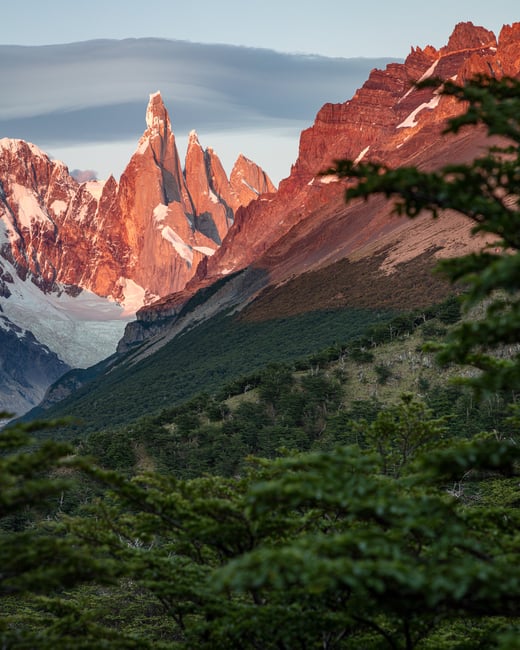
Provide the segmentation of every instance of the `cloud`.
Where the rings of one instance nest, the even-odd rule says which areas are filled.
[[[81,183],[89,181],[94,181],[98,179],[97,171],[93,170],[85,170],[75,169],[70,171],[70,175],[77,181]]]
[[[210,45],[159,39],[127,39],[122,41],[106,40],[39,47],[0,46],[3,91],[0,100],[0,135],[63,145],[81,142],[119,141],[139,137],[144,128],[144,116],[149,93],[160,90],[170,112],[175,132],[188,132],[192,129],[211,131],[288,128],[304,121],[310,124],[321,105],[327,101],[338,102],[347,100],[366,79],[371,68],[386,66],[388,59],[344,59],[279,53],[269,50],[223,45]]]

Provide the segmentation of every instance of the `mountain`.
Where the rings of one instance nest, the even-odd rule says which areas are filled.
[[[424,214],[413,220],[392,216],[392,204],[383,197],[344,204],[344,192],[348,183],[320,173],[341,157],[434,169],[448,162],[471,160],[489,142],[480,130],[464,130],[455,136],[442,135],[446,119],[461,112],[461,106],[438,92],[444,78],[461,82],[479,72],[500,76],[520,74],[520,23],[502,28],[498,40],[492,32],[469,23],[460,23],[443,49],[413,47],[404,64],[391,64],[384,70],[373,70],[365,84],[343,104],[326,104],[319,112],[313,125],[302,133],[298,158],[276,194],[265,194],[236,212],[234,221],[217,252],[203,259],[185,288],[140,309],[137,320],[128,325],[118,348],[120,355],[78,391],[52,412],[65,412],[72,407],[87,418],[94,401],[105,422],[120,422],[185,399],[202,388],[210,390],[271,360],[293,359],[354,336],[362,324],[381,323],[406,309],[420,308],[425,314],[429,306],[446,298],[453,290],[430,272],[440,256],[456,256],[482,246],[482,240],[471,236],[469,223],[456,213],[445,213],[435,220]],[[440,79],[436,88],[415,89],[413,81],[430,78]],[[125,413],[113,407],[125,402]]]
[[[319,175],[339,158],[380,162],[391,166],[408,164],[431,169],[446,163],[471,160],[485,143],[482,133],[462,131],[458,136],[446,136],[442,133],[446,119],[455,115],[462,109],[454,100],[439,94],[439,87],[418,89],[413,86],[414,81],[430,78],[451,79],[462,82],[475,74],[518,75],[520,68],[520,22],[502,29],[498,40],[492,32],[468,22],[456,26],[446,46],[438,50],[430,46],[413,48],[403,64],[389,64],[385,70],[373,70],[366,82],[351,99],[341,104],[325,104],[317,114],[314,124],[301,134],[298,159],[275,195],[267,195],[237,211],[235,221],[220,249],[200,265],[195,276],[181,293],[174,294],[140,310],[137,323],[129,325],[120,350],[158,331],[150,324],[160,320],[166,329],[172,325],[165,319],[183,313],[184,305],[198,291],[239,270],[253,268],[263,278],[261,286],[254,282],[248,295],[241,294],[242,305],[256,297],[254,305],[246,313],[257,318],[288,315],[326,306],[332,308],[379,303],[365,294],[353,300],[351,283],[339,267],[347,260],[369,259],[376,253],[386,249],[378,268],[379,280],[396,282],[396,269],[401,263],[401,276],[407,263],[435,248],[430,265],[440,256],[454,256],[479,246],[481,242],[471,237],[467,222],[457,214],[446,214],[434,223],[426,215],[413,221],[391,215],[391,204],[382,198],[344,205],[345,184],[332,176]],[[326,304],[322,294],[305,296],[302,289],[296,290],[303,272],[309,284],[309,273],[322,273],[328,276],[330,298]],[[424,298],[424,292],[410,295],[411,305]]]
[[[0,411],[7,411],[11,413],[24,413],[44,398],[46,387],[67,372],[71,368],[67,364],[60,360],[57,355],[36,340],[32,333],[14,324],[4,315],[0,313],[0,348],[2,352],[0,360],[0,385],[2,389],[0,397]]]
[[[28,331],[72,367],[87,367],[112,354],[127,322],[142,304],[181,289],[193,275],[199,262],[216,252],[233,221],[237,207],[245,205],[262,192],[276,190],[266,174],[243,156],[239,157],[229,180],[215,152],[210,149],[203,151],[193,131],[183,171],[168,113],[159,92],[150,96],[146,114],[146,129],[118,183],[112,176],[105,181],[76,182],[63,163],[51,159],[37,147],[21,140],[0,139],[0,307],[14,325]],[[40,388],[48,386],[57,376],[52,373]]]
[[[464,22],[456,27],[447,46],[438,51],[430,46],[424,49],[414,48],[403,64],[389,64],[385,70],[373,70],[367,81],[350,100],[342,104],[325,104],[318,113],[313,126],[302,132],[298,158],[288,179],[282,182],[277,196],[238,212],[236,224],[224,246],[207,265],[206,276],[211,277],[222,275],[226,269],[242,268],[264,255],[263,263],[282,280],[289,274],[312,265],[311,256],[317,259],[320,265],[338,259],[396,229],[407,222],[389,218],[387,205],[367,210],[359,206],[342,207],[345,186],[332,177],[320,177],[319,174],[339,158],[383,162],[391,166],[407,164],[437,166],[454,157],[466,159],[475,153],[473,143],[448,141],[441,134],[445,120],[460,110],[449,98],[439,96],[436,89],[415,90],[411,85],[414,81],[434,76],[443,79],[455,79],[461,82],[475,72],[487,72],[491,63],[497,70],[512,37],[506,30],[499,46],[494,35],[483,28]],[[276,247],[290,230],[293,248],[297,248],[294,237],[305,237],[304,255],[293,252],[291,266],[284,254],[283,267],[275,261]],[[327,236],[324,231],[332,223],[337,231],[334,237]],[[326,241],[329,248],[326,255],[319,249],[320,241]],[[266,250],[271,250],[269,261],[265,256]],[[518,46],[519,29],[514,34]],[[336,227],[339,221],[343,222],[341,231]],[[352,223],[357,212],[357,224]]]
[[[215,252],[233,221],[236,208],[247,203],[264,191],[276,191],[267,176],[251,162],[240,156],[229,181],[216,154],[211,150],[203,151],[193,131],[186,159],[186,177],[183,172],[168,113],[159,92],[151,95],[146,114],[147,127],[118,183],[112,176],[107,181],[79,183],[72,178],[63,163],[51,160],[35,146],[19,140],[0,139],[0,216],[4,231],[3,257],[11,262],[22,280],[29,276],[45,292],[51,291],[56,283],[71,285],[117,301],[130,309],[182,288],[194,273],[198,262]]]

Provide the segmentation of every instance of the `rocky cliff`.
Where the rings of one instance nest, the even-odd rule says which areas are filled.
[[[159,92],[151,95],[146,114],[146,129],[133,156],[118,182],[112,177],[104,182],[76,183],[63,163],[51,160],[35,146],[19,140],[0,139],[0,218],[3,228],[2,257],[10,261],[21,278],[29,277],[46,293],[58,283],[76,286],[124,303],[131,309],[150,300],[181,289],[193,275],[199,262],[216,251],[234,220],[235,210],[263,192],[275,190],[266,175],[254,164],[240,156],[229,181],[216,154],[211,150],[202,150],[195,133],[191,135],[184,174],[167,110]]]
[[[236,270],[249,264],[288,232],[293,226],[327,205],[332,205],[344,189],[331,178],[320,177],[319,173],[339,158],[374,160],[394,165],[429,157],[428,149],[439,139],[445,120],[462,109],[453,100],[440,96],[435,88],[415,89],[412,82],[431,77],[463,81],[477,72],[499,74],[517,74],[520,67],[517,56],[520,50],[520,23],[503,29],[498,41],[492,32],[468,22],[457,25],[447,45],[439,50],[430,46],[413,48],[403,64],[390,64],[383,70],[373,70],[366,82],[351,99],[342,104],[325,104],[318,113],[313,126],[302,132],[298,157],[288,178],[281,183],[277,194],[238,211],[235,224],[222,248],[207,265],[207,275],[220,275],[226,270]],[[451,146],[447,143],[442,146],[446,150]]]
[[[197,274],[187,285],[186,289],[140,311],[138,320],[149,325],[155,320],[181,313],[186,302],[196,291],[248,266],[261,270],[265,285],[290,287],[290,279],[302,273],[325,267],[345,258],[359,259],[383,248],[387,251],[381,266],[381,273],[391,273],[399,263],[408,261],[435,246],[437,256],[460,254],[480,244],[471,238],[468,225],[459,215],[449,214],[435,222],[422,219],[413,222],[391,215],[391,205],[382,199],[344,205],[345,184],[334,177],[319,175],[338,158],[383,162],[389,165],[412,164],[432,169],[448,162],[471,160],[485,143],[481,132],[465,132],[454,137],[442,136],[446,120],[463,110],[454,100],[438,94],[442,80],[452,79],[461,83],[477,73],[515,76],[520,74],[520,23],[503,27],[498,40],[492,32],[468,22],[457,25],[446,46],[438,50],[430,46],[413,48],[403,64],[390,64],[383,70],[373,70],[366,82],[351,99],[341,104],[325,104],[317,114],[314,124],[301,134],[298,159],[275,195],[264,194],[260,199],[237,211],[234,223],[220,249],[199,266]],[[417,89],[413,82],[429,78],[439,79],[438,87]],[[135,341],[138,322],[127,334]],[[305,308],[312,309],[313,299],[310,295]],[[350,294],[339,287],[337,296]]]
[[[112,354],[129,318],[143,304],[184,288],[199,264],[217,250],[233,222],[236,208],[246,205],[264,191],[275,191],[269,179],[255,164],[240,155],[229,180],[214,150],[202,148],[195,133],[191,135],[184,170],[179,156],[169,116],[159,92],[150,96],[146,114],[146,128],[130,161],[118,182],[112,176],[104,181],[76,182],[62,162],[52,160],[37,147],[24,141],[5,138],[0,140],[0,312],[25,336],[16,336],[13,329],[3,331],[0,352],[0,368],[9,366],[10,370],[0,374],[0,406],[5,395],[7,410],[18,410],[33,399],[39,399],[45,389],[67,366],[39,363],[47,356],[35,355],[39,373],[30,372],[21,361],[35,354],[37,341],[71,367],[87,367]],[[11,377],[25,375],[31,390],[18,386],[24,396],[15,399]],[[18,357],[19,367],[12,366]]]

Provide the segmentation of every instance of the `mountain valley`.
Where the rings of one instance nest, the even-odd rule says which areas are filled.
[[[0,647],[8,649],[263,650],[517,650],[520,633],[520,293],[520,23],[504,26],[498,35],[469,22],[457,24],[445,48],[413,48],[403,63],[372,71],[364,85],[344,104],[325,104],[301,137],[298,159],[277,189],[260,167],[240,155],[228,179],[213,149],[203,149],[192,131],[183,169],[161,94],[150,95],[144,133],[120,180],[77,182],[63,165],[24,141],[0,140],[0,408],[26,413],[3,427],[0,443]]]
[[[119,333],[132,311],[142,305],[118,345],[118,353],[91,360],[103,362],[88,372],[74,371],[50,391],[47,407],[82,386],[76,397],[85,401],[80,414],[90,411],[88,392],[107,402],[106,424],[120,421],[117,406],[111,416],[109,405],[123,402],[110,386],[133,384],[135,412],[142,410],[140,384],[145,404],[153,393],[167,395],[172,384],[172,400],[189,398],[198,384],[196,366],[210,364],[219,347],[228,351],[215,367],[208,389],[274,359],[287,360],[359,334],[359,327],[348,325],[352,313],[362,313],[366,326],[408,310],[442,302],[453,290],[430,272],[439,258],[456,256],[483,247],[483,238],[472,237],[466,219],[451,211],[434,220],[423,214],[412,220],[392,214],[392,202],[381,197],[344,204],[346,182],[322,173],[340,157],[433,169],[449,162],[468,162],[487,144],[482,130],[443,136],[444,123],[462,110],[452,99],[438,94],[442,78],[463,82],[477,73],[518,74],[519,24],[504,27],[499,37],[481,27],[461,22],[444,48],[414,48],[403,64],[389,64],[385,70],[373,70],[365,85],[345,104],[324,105],[312,126],[301,134],[299,157],[277,191],[262,170],[241,155],[228,179],[213,149],[202,150],[195,131],[191,133],[183,172],[169,118],[159,93],[151,94],[146,117],[147,128],[120,181],[76,183],[62,165],[51,161],[35,148],[18,141],[2,141],[4,166],[13,178],[14,158],[27,160],[10,184],[3,180],[4,223],[10,248],[3,247],[10,276],[29,277],[49,296],[60,286],[71,295],[87,290],[120,304]],[[439,76],[439,86],[415,89],[412,82]],[[268,332],[267,356],[252,338],[261,336],[254,328]],[[155,366],[171,369],[154,376],[139,369]],[[53,407],[58,412],[77,411],[68,401]],[[210,331],[216,334],[211,347],[201,344]],[[298,341],[288,346],[293,331],[299,331]],[[22,211],[35,206],[35,217]],[[237,361],[228,363],[233,350]]]
[[[26,328],[70,366],[85,368],[113,354],[126,326],[140,305],[184,287],[201,260],[215,252],[233,221],[235,210],[260,194],[276,190],[267,175],[243,154],[237,159],[229,180],[213,149],[203,150],[195,132],[191,133],[183,173],[167,111],[158,92],[150,96],[146,117],[147,128],[119,182],[112,177],[105,181],[76,182],[62,163],[52,160],[34,145],[5,138],[0,141],[0,216],[3,241],[0,254],[1,310],[16,326]],[[12,398],[14,374],[31,376],[30,368],[16,367],[13,372],[8,392],[0,407],[21,413]],[[34,389],[39,398],[57,376],[49,374],[48,379],[41,375]],[[30,399],[19,403],[32,407],[36,402]],[[16,339],[15,345],[21,348],[24,339]],[[22,350],[19,359],[27,357]]]

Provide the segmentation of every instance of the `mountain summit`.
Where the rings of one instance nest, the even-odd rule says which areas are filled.
[[[35,145],[20,140],[0,139],[0,307],[12,331],[28,331],[72,367],[86,367],[114,353],[126,320],[143,304],[180,290],[194,274],[199,263],[217,250],[234,220],[235,211],[263,192],[275,190],[263,171],[239,157],[231,177],[240,179],[247,191],[236,190],[213,150],[203,151],[195,135],[191,138],[184,173],[167,110],[159,92],[151,94],[146,113],[146,129],[118,183],[112,176],[105,181],[76,182],[62,162],[51,159]],[[42,385],[29,392],[13,381],[30,402],[31,395],[41,395]],[[12,368],[12,376],[37,376],[22,367]],[[23,345],[29,337],[11,337],[15,345]],[[27,359],[27,354],[10,354],[9,359]],[[57,372],[67,365],[57,363]]]
[[[247,196],[234,190],[213,150],[202,151],[197,139],[191,139],[184,174],[167,110],[159,93],[151,94],[146,113],[146,128],[130,161],[118,182],[112,177],[103,182],[76,183],[63,163],[51,160],[37,147],[19,140],[0,140],[0,219],[4,225],[2,257],[12,262],[17,275],[23,279],[28,277],[45,292],[52,291],[56,283],[75,286],[121,302],[130,311],[150,300],[181,289],[192,276],[201,259],[214,253],[233,222],[235,210],[266,190],[274,192],[274,188],[257,165],[244,166],[241,156],[236,163],[240,173],[250,190]]]
[[[483,133],[463,131],[455,137],[442,135],[446,120],[459,114],[463,108],[453,99],[439,94],[443,80],[451,79],[461,83],[478,73],[515,76],[520,75],[520,23],[503,27],[498,38],[489,30],[468,22],[457,24],[445,48],[413,47],[404,64],[391,63],[384,70],[374,69],[365,83],[349,100],[339,104],[326,103],[319,111],[313,125],[301,133],[298,159],[276,192],[237,210],[234,223],[220,248],[199,269],[184,291],[140,310],[137,322],[129,326],[125,340],[131,343],[139,339],[139,322],[143,323],[142,336],[146,336],[151,321],[185,312],[183,305],[198,290],[241,270],[252,269],[263,278],[263,286],[251,282],[249,292],[240,293],[242,300],[258,299],[253,305],[256,318],[285,316],[301,311],[311,311],[323,303],[325,293],[331,293],[326,308],[337,308],[352,303],[352,288],[332,266],[346,260],[374,259],[380,252],[379,273],[396,281],[399,268],[431,250],[431,266],[437,257],[457,255],[482,245],[471,234],[466,220],[452,212],[433,222],[427,217],[412,221],[392,215],[392,204],[381,197],[345,205],[344,196],[346,185],[335,177],[320,174],[338,159],[365,160],[395,166],[408,164],[431,169],[447,163],[472,160],[485,144]],[[303,273],[327,272],[330,286],[320,295],[308,295],[296,301],[295,279]],[[414,82],[429,79],[439,79],[437,87],[416,88]],[[370,303],[370,296],[358,297],[365,305]]]
[[[149,136],[155,134],[162,136],[164,138],[171,130],[171,125],[168,113],[164,104],[160,91],[158,91],[150,95],[146,113],[146,123],[148,128],[146,134]]]

